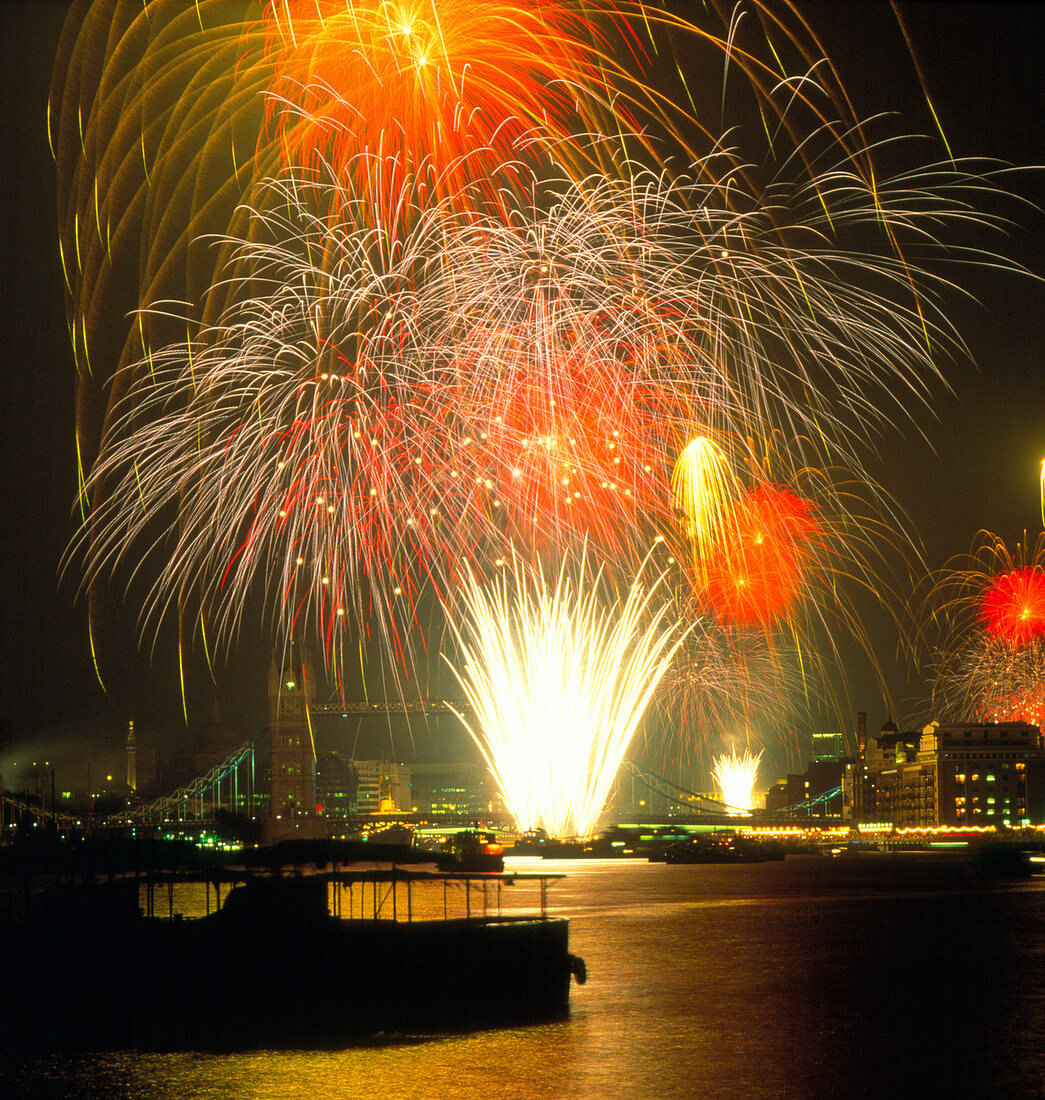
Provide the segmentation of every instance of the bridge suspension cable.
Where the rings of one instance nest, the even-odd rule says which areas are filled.
[[[702,794],[689,790],[630,761],[624,761],[621,768],[652,792],[677,805],[694,815],[736,815],[741,812],[746,815],[749,811],[742,811],[723,802]]]
[[[220,801],[220,788],[224,782],[229,781],[232,787],[230,803],[234,805],[238,802],[238,768],[249,756],[251,764],[251,778],[254,770],[254,741],[247,741],[202,775],[197,777],[190,783],[170,793],[146,803],[108,815],[103,821],[110,824],[137,822],[168,819],[180,812],[184,814],[186,808],[195,804],[198,815],[203,817],[208,793],[213,807],[217,807]]]

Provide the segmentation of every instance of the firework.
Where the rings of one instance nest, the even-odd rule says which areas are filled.
[[[1045,714],[1045,533],[1040,534],[1032,547],[1022,542],[1012,552],[998,537],[982,532],[968,562],[959,559],[935,576],[925,604],[927,618],[941,627],[942,639],[933,650],[933,701],[945,721],[1026,721],[1037,725]]]
[[[636,580],[622,601],[607,609],[599,592],[601,572],[590,578],[583,558],[576,579],[571,579],[565,562],[553,587],[540,571],[530,574],[516,561],[490,584],[467,572],[462,599],[466,617],[460,627],[449,617],[460,651],[460,667],[453,670],[475,713],[475,727],[462,718],[487,761],[516,824],[522,830],[542,827],[553,837],[590,835],[604,806],[617,771],[650,698],[683,637],[679,625],[667,619],[671,603],[652,604],[662,577],[646,588]]]
[[[987,632],[1017,647],[1045,633],[1045,574],[1038,568],[1016,568],[993,578],[983,594],[980,610],[980,617]]]
[[[789,615],[804,589],[809,568],[823,559],[818,547],[823,540],[823,532],[812,504],[785,487],[763,484],[747,491],[736,503],[718,538],[701,559],[705,597],[712,612],[720,623],[740,626],[765,625]]]
[[[641,4],[424,1],[414,5],[288,0],[235,10],[220,0],[151,0],[143,6],[94,4],[71,20],[53,98],[63,245],[78,366],[78,450],[85,474],[83,547],[92,596],[113,574],[156,575],[143,602],[147,626],[175,613],[230,642],[259,597],[284,636],[306,622],[323,632],[328,664],[343,663],[339,649],[374,631],[398,668],[409,667],[425,598],[454,606],[468,565],[481,572],[512,554],[558,560],[583,540],[623,585],[656,540],[692,569],[701,607],[722,631],[798,631],[809,600],[832,592],[831,572],[857,555],[836,536],[855,525],[826,475],[819,496],[802,494],[789,471],[841,461],[861,476],[861,442],[872,426],[923,393],[937,347],[959,344],[935,301],[942,284],[917,262],[945,222],[985,221],[966,205],[980,184],[951,166],[889,181],[872,176],[860,126],[825,122],[810,100],[820,86],[781,79],[783,62],[762,66],[728,26],[726,58],[747,73],[766,120],[775,112],[786,132],[797,118],[771,107],[775,96],[818,127],[772,149],[779,174],[767,182],[737,154],[691,155],[682,112],[644,83],[644,60],[671,31],[714,44],[715,37]],[[768,439],[785,440],[786,460],[753,469],[749,453]],[[674,177],[659,158],[660,137],[688,157],[689,174]]]
[[[933,679],[933,699],[940,719],[949,722],[1025,722],[1040,726],[1045,719],[1045,645],[1040,637],[1016,646],[1005,640],[994,638],[986,631],[980,631],[945,653],[937,653]]]
[[[265,54],[273,69],[268,108],[285,163],[330,166],[335,174],[356,173],[357,184],[370,184],[373,173],[385,176],[377,190],[393,193],[411,175],[452,187],[488,176],[506,161],[517,160],[522,140],[536,130],[559,143],[599,125],[592,103],[612,99],[612,83],[630,83],[625,73],[607,61],[613,47],[593,21],[572,4],[555,1],[538,5],[512,0],[484,3],[467,0],[421,0],[415,3],[350,3],[340,0],[280,0],[264,8]],[[618,45],[626,25],[618,18],[607,31]]]
[[[707,437],[699,436],[686,444],[678,458],[672,474],[671,487],[675,505],[684,517],[684,535],[693,542],[695,564],[699,571],[703,548],[707,547],[731,501],[740,493],[737,481],[728,458],[719,445]]]
[[[722,801],[730,808],[730,812],[739,815],[750,811],[753,805],[752,789],[757,776],[757,769],[764,749],[753,755],[747,749],[739,756],[734,746],[728,754],[723,754],[715,758],[712,773],[720,792]]]
[[[528,189],[533,172],[547,164],[577,177],[641,152],[655,164],[657,142],[688,149],[681,132],[700,127],[683,81],[673,98],[648,86],[649,57],[670,56],[676,44],[707,46],[730,73],[744,73],[767,119],[803,102],[818,119],[812,100],[834,76],[829,65],[816,64],[821,83],[781,81],[779,49],[791,40],[804,67],[820,54],[814,35],[789,10],[768,17],[774,40],[761,42],[772,62],[760,62],[724,6],[717,35],[643,3],[603,1],[582,5],[566,0],[418,0],[417,4],[367,0],[195,0],[145,0],[139,5],[97,0],[72,6],[56,60],[48,121],[58,169],[60,245],[69,291],[69,322],[78,368],[77,439],[81,472],[89,469],[111,416],[138,372],[128,369],[187,332],[176,314],[138,311],[164,301],[190,303],[192,322],[215,323],[230,303],[224,273],[230,253],[213,245],[213,236],[240,237],[265,225],[240,211],[260,205],[267,180],[289,168],[351,174],[355,187],[366,188],[383,224],[396,217],[396,198],[408,182],[430,196],[462,193],[463,181],[490,179],[503,163],[516,168],[483,190]],[[827,88],[843,122],[832,130],[842,147],[855,132],[842,94]],[[337,189],[325,192],[326,209],[346,219]],[[584,134],[612,135],[614,147],[577,140]]]
[[[303,203],[293,180],[271,185],[280,199],[256,214],[276,244],[239,243],[236,263],[250,275],[220,325],[155,353],[119,407],[90,484],[98,503],[83,533],[90,577],[103,578],[121,559],[138,562],[155,544],[158,516],[167,518],[159,540],[169,564],[152,592],[149,615],[202,602],[219,635],[234,632],[247,596],[259,583],[278,595],[280,624],[288,626],[306,610],[325,633],[328,655],[349,611],[359,629],[376,620],[385,639],[398,637],[396,606],[408,620],[422,589],[433,582],[441,600],[453,599],[461,561],[491,562],[515,546],[561,553],[586,538],[603,560],[632,573],[660,531],[678,529],[670,482],[682,444],[700,423],[722,440],[773,436],[798,440],[830,426],[830,409],[791,397],[766,349],[786,338],[796,356],[792,375],[814,350],[835,346],[836,387],[867,390],[866,363],[888,348],[895,381],[912,360],[930,366],[906,321],[877,328],[868,346],[863,315],[873,297],[850,302],[846,288],[829,278],[831,256],[793,254],[781,267],[771,239],[762,247],[756,238],[760,212],[752,210],[745,256],[721,267],[721,244],[737,221],[735,211],[713,207],[716,187],[665,182],[660,176],[559,183],[554,206],[522,205],[508,222],[479,213],[448,231],[444,205],[418,207],[400,226],[333,224]],[[791,613],[813,563],[824,566],[821,511],[789,488],[759,484],[742,491],[740,478],[703,563],[709,604],[723,623],[772,625]],[[793,332],[796,297],[823,306],[823,322]],[[865,259],[868,274],[893,272],[890,260]],[[836,494],[828,510],[845,510]]]
[[[671,764],[688,757],[694,767],[709,767],[712,748],[722,731],[739,727],[780,729],[787,724],[789,710],[799,698],[813,696],[809,682],[811,669],[804,669],[796,647],[761,630],[725,630],[697,608],[687,604],[678,617],[692,626],[658,690],[659,722],[672,731],[662,769],[669,770]]]

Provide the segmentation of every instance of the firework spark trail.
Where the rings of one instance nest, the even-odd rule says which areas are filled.
[[[801,666],[793,646],[767,636],[763,630],[724,630],[697,608],[685,607],[678,617],[692,627],[659,687],[657,702],[665,723],[679,732],[671,743],[664,769],[687,755],[698,767],[710,766],[709,754],[721,731],[739,727],[785,727],[795,700],[812,695],[807,678],[800,676]]]
[[[185,327],[151,307],[164,300],[193,303],[192,322],[214,325],[232,302],[222,278],[230,255],[201,243],[212,233],[239,238],[263,224],[242,211],[261,203],[267,179],[290,168],[345,170],[370,191],[384,222],[396,211],[385,203],[409,177],[430,196],[457,193],[462,179],[485,180],[519,156],[522,137],[533,139],[529,169],[484,190],[489,198],[501,187],[526,189],[535,164],[549,160],[573,178],[620,163],[619,149],[575,139],[588,132],[608,135],[629,155],[659,165],[664,147],[692,161],[720,142],[698,117],[680,60],[695,51],[754,96],[766,125],[779,121],[773,156],[782,158],[786,135],[802,160],[810,126],[825,125],[854,170],[870,181],[870,154],[835,72],[808,24],[788,6],[751,4],[760,21],[747,20],[739,37],[731,4],[711,3],[697,24],[638,0],[478,0],[240,0],[145,0],[139,5],[97,0],[74,5],[62,34],[49,107],[49,127],[59,175],[60,245],[69,293],[69,320],[78,374],[77,441],[81,475],[92,465],[108,422],[153,351],[184,335]],[[790,81],[781,61],[784,46],[805,73]],[[327,192],[328,209],[348,218],[336,189]],[[674,91],[665,95],[669,58],[675,61]],[[831,119],[817,105],[833,103]],[[690,138],[702,132],[699,152]]]
[[[342,0],[282,0],[265,7],[265,54],[273,69],[268,115],[286,164],[331,166],[335,174],[357,173],[357,183],[370,185],[374,175],[358,171],[377,163],[379,193],[394,193],[409,176],[435,180],[455,191],[468,180],[484,180],[517,154],[520,139],[536,130],[563,144],[577,131],[610,118],[604,106],[615,96],[614,85],[634,85],[634,77],[609,60],[615,46],[632,37],[624,18],[609,4],[601,12],[613,22],[604,30],[581,9],[559,0],[533,5],[512,0],[418,0],[414,3],[354,4],[349,12]],[[637,133],[639,128],[623,107],[617,124]],[[471,150],[483,150],[476,165],[462,159]],[[376,154],[376,162],[359,160],[359,152]]]
[[[683,397],[670,420],[705,427],[719,446],[740,423],[779,430],[789,439],[823,440],[841,462],[857,470],[854,437],[883,419],[899,391],[917,400],[935,373],[935,348],[959,345],[948,319],[931,304],[945,284],[891,253],[895,239],[922,236],[928,224],[964,220],[969,213],[946,192],[960,181],[956,174],[930,198],[931,178],[880,182],[874,193],[834,166],[808,185],[770,187],[756,198],[722,181],[709,184],[710,161],[685,180],[636,171],[622,179],[602,176],[546,188],[531,204],[490,215],[478,210],[448,238],[421,306],[444,314],[429,325],[438,346],[464,347],[469,368],[498,371],[502,356],[518,357],[516,332],[524,327],[539,380],[555,385],[554,363],[580,346],[595,360],[634,362],[633,373],[681,390]],[[839,250],[834,243],[848,233],[872,229],[881,234],[882,252]],[[672,435],[669,451],[672,465],[690,434]],[[809,449],[810,464],[822,464],[815,442]],[[643,424],[645,434],[660,442],[653,424]],[[724,174],[737,167],[722,157]]]
[[[678,528],[669,482],[680,450],[697,430],[723,442],[774,436],[798,441],[799,459],[850,451],[847,425],[811,395],[824,387],[866,395],[870,383],[916,382],[932,365],[914,313],[897,310],[871,332],[865,313],[887,302],[866,292],[855,305],[835,271],[859,268],[890,283],[902,277],[893,257],[792,249],[780,263],[781,204],[772,218],[754,206],[743,224],[744,253],[721,254],[740,218],[735,208],[715,207],[719,187],[639,175],[630,180],[596,178],[554,186],[552,205],[520,204],[508,221],[475,208],[466,222],[453,218],[454,204],[419,206],[390,225],[362,212],[372,200],[341,181],[342,203],[360,205],[359,217],[337,224],[309,208],[296,176],[269,184],[276,197],[255,213],[271,243],[237,242],[237,270],[248,271],[223,322],[191,343],[160,350],[121,406],[90,484],[99,503],[82,533],[90,580],[111,573],[121,557],[138,562],[154,540],[157,515],[176,523],[176,534],[161,536],[169,563],[150,596],[149,621],[202,595],[219,637],[233,634],[249,592],[260,583],[281,594],[276,614],[282,628],[307,612],[327,638],[329,658],[348,611],[361,631],[374,618],[391,651],[400,651],[399,626],[427,584],[451,600],[461,561],[492,562],[514,545],[561,553],[582,537],[623,575],[632,574],[658,532]],[[801,540],[810,516],[792,507],[795,520],[776,544],[777,603],[762,602],[757,616],[733,599],[724,617],[767,624],[790,612],[810,565],[824,565],[817,538]],[[869,207],[855,204],[850,182],[842,192],[835,227],[884,218],[890,188],[883,182]],[[740,516],[746,499],[799,499],[787,489],[739,488],[727,514]],[[896,197],[896,229],[908,223],[907,183]],[[870,419],[871,399],[861,396],[852,413]],[[797,323],[798,300],[820,311]],[[814,513],[845,510],[833,496]],[[819,356],[815,376],[804,364]]]
[[[939,719],[946,722],[1024,722],[1041,726],[1045,718],[1045,641],[1037,638],[1016,646],[981,631],[948,652],[937,654],[933,674],[933,698]]]
[[[603,605],[600,589],[601,570],[589,579],[587,560],[582,558],[574,580],[565,561],[553,588],[540,570],[530,571],[517,560],[493,582],[484,582],[469,570],[463,584],[464,623],[458,626],[453,615],[448,618],[458,643],[461,667],[452,669],[475,713],[475,727],[461,717],[490,767],[509,810],[521,830],[541,827],[554,837],[591,835],[605,803],[617,770],[659,680],[685,635],[679,623],[665,621],[672,604],[652,605],[664,576],[646,588],[637,579],[613,609]]]
[[[740,756],[734,746],[728,754],[723,754],[715,758],[712,773],[721,793],[721,799],[737,815],[751,810],[753,804],[752,791],[757,775],[757,768],[764,750],[760,750],[755,756],[748,749]]]
[[[671,486],[674,503],[685,518],[685,534],[693,543],[695,566],[699,572],[703,548],[709,544],[731,502],[740,493],[736,475],[725,453],[715,441],[703,436],[698,436],[684,446],[672,472]]]

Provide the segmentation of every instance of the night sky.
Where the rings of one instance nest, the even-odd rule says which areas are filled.
[[[6,0],[0,6],[3,226],[2,341],[5,419],[2,446],[3,577],[0,598],[0,720],[13,745],[56,734],[118,736],[127,721],[104,697],[93,676],[82,603],[75,604],[76,576],[58,581],[59,557],[73,529],[72,509],[75,494],[74,381],[57,248],[54,171],[47,143],[46,104],[54,52],[67,4],[44,0]],[[975,363],[944,363],[950,390],[936,385],[932,407],[878,439],[866,465],[907,510],[931,568],[968,549],[979,529],[991,530],[1012,543],[1041,529],[1038,476],[1045,449],[1045,386],[1039,360],[1045,343],[1045,287],[1011,273],[970,271],[961,280],[980,304],[955,299],[951,310]],[[1026,166],[1045,163],[1045,83],[1040,79],[1045,13],[1038,4],[905,3],[900,4],[918,63],[955,156],[984,156]],[[932,128],[913,63],[889,3],[832,1],[801,5],[833,59],[861,117],[895,111],[894,132],[929,133]],[[850,673],[853,710],[866,710],[873,729],[889,716],[915,725],[932,718],[918,676],[896,661],[897,639],[886,617],[869,610],[867,618],[894,701],[884,701],[866,660],[854,651]],[[1031,207],[1008,201],[997,208],[1016,220],[1008,240],[991,242],[1014,261],[1044,275],[1045,218]],[[1032,203],[1045,203],[1044,174],[1028,171],[1011,176],[1006,186]],[[156,684],[172,683],[161,669]]]

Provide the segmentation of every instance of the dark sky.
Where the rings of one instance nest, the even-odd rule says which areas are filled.
[[[94,681],[82,607],[74,605],[75,579],[58,587],[58,557],[72,530],[71,509],[76,488],[73,422],[74,380],[57,252],[54,171],[47,145],[46,104],[53,54],[67,4],[39,0],[1,0],[0,10],[3,230],[0,354],[3,364],[5,418],[2,445],[3,576],[0,591],[0,719],[15,742],[52,730],[124,729],[125,717],[108,704]],[[993,531],[1012,541],[1040,529],[1038,474],[1045,451],[1045,386],[1039,360],[1045,334],[1045,291],[1031,280],[1003,273],[972,272],[963,281],[981,304],[956,304],[956,319],[976,364],[949,364],[946,373],[953,393],[937,386],[933,410],[883,436],[867,464],[908,510],[933,568],[968,548],[979,528]],[[1045,162],[1045,84],[1040,77],[1045,31],[1045,9],[1036,4],[904,3],[900,5],[919,66],[955,155],[997,158],[1026,166]],[[860,115],[897,112],[896,132],[929,132],[932,127],[912,61],[889,3],[829,0],[801,5],[833,58]],[[853,709],[867,710],[873,728],[889,715],[919,723],[928,719],[924,693],[893,660],[897,642],[885,617],[867,612],[896,704],[883,700],[865,659],[852,657]],[[1040,213],[1011,202],[1004,209],[1019,220],[1004,248],[1010,258],[1044,274],[1045,223]],[[1010,179],[1011,189],[1033,201],[1045,201],[1042,173],[1025,172]]]

